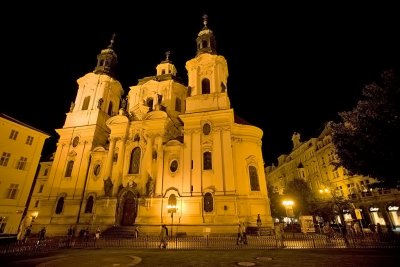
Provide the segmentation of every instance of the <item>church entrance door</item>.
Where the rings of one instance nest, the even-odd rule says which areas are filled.
[[[138,204],[137,199],[131,191],[128,191],[125,195],[123,201],[123,209],[122,214],[121,225],[128,226],[134,225],[137,214],[137,210]]]

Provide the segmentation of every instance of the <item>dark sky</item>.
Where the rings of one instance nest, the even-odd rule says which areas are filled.
[[[53,138],[49,145],[53,146],[57,137],[54,128],[62,128],[70,103],[74,100],[78,89],[76,79],[95,69],[97,53],[108,45],[112,32],[117,34],[114,47],[119,59],[118,76],[127,94],[128,87],[136,84],[138,79],[155,74],[155,66],[165,58],[164,54],[168,49],[172,53],[170,59],[175,63],[180,77],[186,79],[185,62],[195,56],[196,48],[195,39],[202,26],[202,14],[207,13],[209,17],[209,27],[216,36],[218,53],[227,59],[229,71],[228,92],[235,113],[264,131],[263,142],[263,155],[267,164],[271,164],[279,154],[290,152],[292,132],[300,132],[303,140],[318,136],[325,122],[338,119],[337,112],[351,109],[359,99],[363,85],[375,81],[384,68],[400,69],[400,20],[395,6],[382,6],[344,5],[329,3],[314,5],[283,3],[279,6],[262,1],[230,1],[223,4],[219,1],[212,1],[210,5],[203,1],[176,5],[166,1],[160,3],[138,4],[136,0],[122,6],[116,1],[86,7],[57,0],[54,5],[35,3],[10,5],[3,10],[0,20],[2,27],[2,80],[0,104],[0,111],[51,134]]]

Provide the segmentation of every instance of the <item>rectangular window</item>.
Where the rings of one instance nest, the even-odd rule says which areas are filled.
[[[36,208],[39,207],[39,201],[38,199],[35,203],[34,207]]]
[[[28,136],[26,142],[27,145],[32,145],[33,141],[34,138],[32,136]]]
[[[17,195],[18,191],[18,186],[20,185],[16,184],[10,184],[10,188],[9,186],[6,197],[8,199],[15,199]]]
[[[203,153],[203,170],[211,170],[212,168],[212,156],[211,152],[208,151]]]
[[[16,169],[23,170],[25,169],[27,162],[27,158],[25,157],[21,157],[19,161],[17,163]]]
[[[7,223],[8,217],[3,216],[1,217],[0,218],[0,233],[4,233],[4,230]]]
[[[10,158],[11,154],[6,152],[3,152],[1,157],[0,160],[0,166],[7,166],[8,163]]]
[[[15,130],[11,130],[11,132],[9,138],[9,139],[16,140],[19,132]]]
[[[44,184],[40,185],[40,187],[38,191],[38,193],[42,193],[43,191],[44,185],[42,185]]]

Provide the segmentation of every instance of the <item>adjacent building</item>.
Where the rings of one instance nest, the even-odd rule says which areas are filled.
[[[49,135],[1,112],[0,117],[0,234],[16,234],[22,220],[30,193],[44,144],[45,140],[50,137]]]
[[[273,164],[266,167],[266,178],[269,184],[273,186],[274,190],[282,194],[288,182],[296,178],[304,179],[310,186],[317,201],[325,201],[343,198],[351,201],[352,205],[352,209],[346,209],[341,211],[345,220],[349,221],[360,220],[363,226],[366,227],[370,224],[375,224],[379,223],[384,226],[390,227],[393,229],[400,228],[400,215],[399,211],[400,201],[400,193],[399,189],[372,189],[369,185],[377,182],[377,180],[370,177],[366,177],[358,175],[349,175],[347,171],[342,167],[335,167],[332,163],[338,160],[332,140],[331,130],[328,122],[318,137],[310,139],[306,141],[300,141],[300,133],[294,133],[292,137],[293,147],[291,153],[280,155],[277,160],[277,165]]]
[[[113,39],[108,47],[99,53],[94,71],[87,73],[77,80],[78,86],[76,97],[67,113],[63,128],[55,130],[60,135],[53,161],[42,163],[29,213],[34,220],[33,231],[45,226],[49,235],[65,234],[70,225],[74,225],[76,230],[100,226],[103,230],[113,226],[124,226],[139,225],[144,233],[159,233],[160,224],[166,224],[172,227],[173,233],[180,232],[195,235],[207,233],[236,233],[238,223],[256,227],[257,216],[261,219],[263,227],[272,227],[261,145],[263,131],[257,127],[250,125],[236,115],[231,107],[228,92],[228,65],[226,59],[217,53],[215,37],[204,16],[204,25],[195,40],[197,50],[194,56],[185,63],[189,82],[186,86],[178,77],[176,68],[167,51],[165,59],[158,64],[154,75],[142,78],[136,85],[130,86],[126,95],[120,82],[115,78],[114,71],[117,61],[117,55],[113,48]]]

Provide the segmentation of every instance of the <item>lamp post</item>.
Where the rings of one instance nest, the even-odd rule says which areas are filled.
[[[168,210],[168,213],[171,213],[171,236],[172,238],[173,229],[172,231],[173,225],[173,215],[176,211],[177,210],[176,205],[169,205],[167,206]]]

